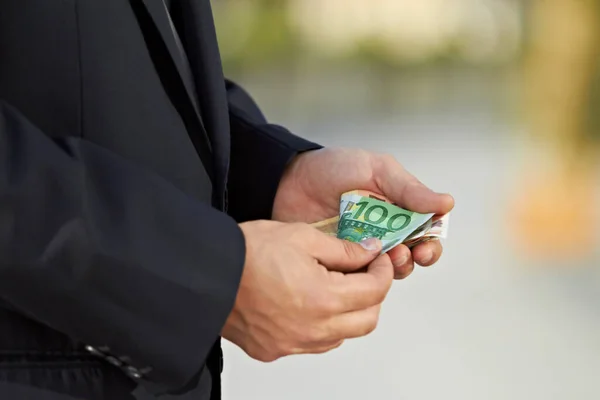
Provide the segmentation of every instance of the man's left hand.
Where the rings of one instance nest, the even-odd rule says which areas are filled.
[[[433,213],[442,215],[451,211],[454,206],[453,196],[433,192],[402,167],[392,156],[373,153],[357,149],[331,149],[327,148],[301,153],[287,168],[282,178],[277,192],[273,209],[273,219],[277,221],[314,223],[338,215],[340,198],[343,193],[357,189],[367,190],[384,195],[403,208],[420,213]],[[388,253],[394,265],[396,279],[403,279],[410,275],[414,269],[414,263],[424,266],[430,266],[437,262],[442,253],[442,246],[439,240],[432,240],[414,247],[412,251],[403,245],[397,246]]]

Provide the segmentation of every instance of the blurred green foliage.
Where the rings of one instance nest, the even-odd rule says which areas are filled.
[[[269,65],[292,62],[300,47],[299,42],[288,22],[286,16],[286,5],[284,1],[274,0],[232,1],[218,1],[213,5],[216,22],[217,33],[221,50],[224,67],[227,71],[250,70],[263,67]]]
[[[367,65],[367,69],[376,74],[401,73],[408,68],[441,67],[469,64],[461,50],[466,45],[460,42],[460,37],[448,41],[435,52],[426,57],[413,60],[400,56],[401,52],[392,52],[389,44],[376,38],[366,37],[357,40],[349,50],[335,55],[316,51],[305,42],[299,30],[295,29],[289,19],[288,0],[213,0],[213,7],[224,67],[229,75],[248,74],[258,71],[282,69],[292,74],[295,68],[301,67],[314,58],[318,58],[318,63],[323,64],[344,66],[357,65]],[[600,59],[595,64],[598,71],[587,90],[582,89],[578,95],[587,97],[587,109],[579,111],[588,126],[585,135],[600,139]],[[532,51],[529,39],[534,28],[531,24],[532,18],[530,5],[545,0],[534,0],[520,4],[522,36],[519,49],[508,62],[513,67],[520,68],[523,54],[528,54]],[[600,0],[581,0],[593,4],[597,22],[600,26]],[[544,37],[544,47],[551,47],[555,39],[549,34]],[[476,68],[482,69],[487,67],[485,63],[476,65]],[[548,77],[548,84],[552,85],[553,77]],[[574,64],[573,74],[578,72]],[[555,6],[553,1],[548,7]],[[493,64],[492,70],[498,66]]]
[[[294,29],[289,20],[288,0],[213,0],[213,7],[224,68],[231,72],[241,71],[250,72],[254,70],[294,64],[301,59],[305,60],[314,57],[324,58],[322,54],[318,55],[304,42],[300,32]],[[443,50],[423,59],[413,60],[391,53],[389,45],[376,38],[367,37],[357,40],[351,50],[337,55],[327,54],[322,61],[337,63],[363,63],[375,68],[390,69],[400,69],[412,66],[461,63],[465,61],[459,52],[460,43],[450,42]]]

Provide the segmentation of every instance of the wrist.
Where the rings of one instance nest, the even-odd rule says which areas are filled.
[[[312,157],[314,153],[319,151],[322,149],[315,149],[298,153],[289,161],[284,170],[279,181],[275,195],[273,205],[271,216],[271,220],[286,221],[282,214],[281,210],[286,208],[285,204],[290,203],[290,196],[294,197],[298,190],[302,185],[299,178],[302,176],[302,170],[308,159]]]

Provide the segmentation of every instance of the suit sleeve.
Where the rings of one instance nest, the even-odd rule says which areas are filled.
[[[228,188],[229,196],[229,213],[239,222],[261,219],[270,219],[278,185],[286,167],[293,158],[303,152],[322,148],[322,146],[299,137],[280,126],[268,123],[258,106],[247,92],[234,82],[227,80],[226,84],[230,111],[231,141],[231,159]]]
[[[11,106],[0,102],[0,298],[25,315],[90,346],[100,348],[145,373],[143,379],[158,383],[169,391],[183,387],[201,370],[210,349],[217,339],[235,300],[245,256],[244,237],[236,222],[230,217],[192,199],[160,177],[100,147],[80,139],[53,140],[40,131]]]

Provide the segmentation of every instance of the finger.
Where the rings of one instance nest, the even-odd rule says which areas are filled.
[[[420,213],[433,213],[442,215],[446,214],[452,210],[454,206],[454,198],[448,194],[436,193],[427,187],[401,166],[398,162],[391,158],[387,157],[381,157],[380,161],[377,165],[375,177],[378,185],[385,195],[401,207]]]
[[[313,347],[303,347],[295,348],[292,352],[292,354],[322,354],[331,351],[340,347],[344,342],[343,338],[339,340],[332,341],[327,344],[325,344]]]
[[[398,246],[389,253],[393,263],[394,267],[394,280],[401,280],[406,278],[411,275],[415,268],[412,256],[410,250],[407,249],[406,246]],[[401,253],[401,256],[396,256],[395,253]],[[405,254],[407,250],[408,250],[408,254]]]
[[[411,261],[412,256],[411,251],[407,246],[401,244],[389,250],[388,254],[395,268],[401,267]]]
[[[330,274],[331,280],[329,286],[329,295],[332,300],[330,304],[331,308],[331,314],[336,314],[362,310],[374,306],[383,302],[392,284],[394,273],[394,269],[388,254],[383,254],[370,263],[366,273],[348,274]]]
[[[363,310],[340,314],[331,318],[328,322],[327,325],[332,338],[349,339],[366,336],[375,330],[378,324],[381,307],[381,304],[379,304]]]
[[[313,240],[307,245],[306,250],[310,255],[314,257],[324,266],[329,270],[341,272],[352,272],[365,267],[371,262],[380,254],[382,246],[381,241],[375,238],[371,238],[359,243],[355,243],[329,236],[315,230],[313,230]]]
[[[434,264],[438,261],[442,254],[443,249],[441,242],[437,239],[433,239],[431,240],[416,246],[412,250],[412,256],[415,262],[420,265],[425,267],[430,266]]]

